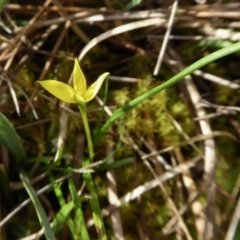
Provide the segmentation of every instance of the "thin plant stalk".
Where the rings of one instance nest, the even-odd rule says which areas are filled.
[[[201,59],[189,66],[179,73],[175,75],[170,79],[162,84],[155,87],[139,96],[132,100],[124,106],[116,110],[113,114],[108,120],[102,127],[98,133],[98,134],[94,139],[95,143],[99,143],[104,136],[105,136],[107,131],[114,122],[123,115],[130,110],[145,100],[166,89],[183,79],[185,77],[197,70],[210,63],[218,59],[222,58],[235,52],[240,51],[240,42],[239,42],[224,48],[212,53]]]
[[[101,213],[100,205],[99,204],[98,197],[92,177],[91,173],[84,173],[83,175],[87,186],[90,192],[92,200],[91,198],[90,202],[93,214],[93,218],[94,220],[97,233],[100,240],[107,240],[107,238],[103,221]],[[89,158],[85,159],[83,162],[83,167],[85,167],[89,165],[93,159],[94,155],[93,143],[92,140],[89,126],[87,116],[87,109],[86,104],[79,104],[78,106],[81,113],[87,139],[89,154]]]

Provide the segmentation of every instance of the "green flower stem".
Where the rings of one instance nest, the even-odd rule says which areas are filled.
[[[107,240],[107,238],[103,221],[101,213],[100,205],[99,204],[98,197],[92,177],[91,173],[84,173],[83,176],[92,198],[90,201],[91,206],[93,214],[93,217],[95,224],[96,229],[98,234],[98,238],[101,240]],[[93,159],[94,155],[93,145],[89,126],[87,118],[87,109],[86,104],[78,104],[79,109],[81,113],[86,134],[89,152],[89,158],[83,161],[83,167],[85,167],[89,165]]]
[[[88,146],[89,154],[89,158],[88,162],[85,166],[89,165],[92,160],[93,160],[94,154],[93,146],[90,130],[87,117],[87,109],[86,104],[79,104],[78,106],[81,113],[84,127],[86,134]]]

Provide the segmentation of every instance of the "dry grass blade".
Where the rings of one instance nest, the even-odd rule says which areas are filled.
[[[141,28],[147,27],[153,25],[164,25],[166,21],[164,19],[160,19],[156,18],[155,19],[151,19],[143,20],[136,22],[131,23],[120,26],[110,30],[91,40],[82,50],[78,58],[80,60],[84,59],[83,58],[89,50],[102,41],[107,39],[113,36],[126,32],[131,31],[136,29]]]
[[[240,213],[240,198],[238,198],[238,199],[235,210],[230,223],[225,239],[226,240],[230,240],[234,239],[234,236],[236,232],[238,226]]]

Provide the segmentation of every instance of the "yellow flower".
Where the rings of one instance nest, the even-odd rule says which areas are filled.
[[[55,80],[51,80],[37,81],[41,86],[53,95],[59,99],[65,102],[70,103],[85,103],[90,101],[95,97],[99,90],[103,82],[107,77],[110,73],[103,73],[87,90],[86,80],[84,75],[79,66],[77,59],[75,59],[75,61],[73,73],[73,87],[70,86],[66,84]]]

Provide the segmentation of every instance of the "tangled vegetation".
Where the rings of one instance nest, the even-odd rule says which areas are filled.
[[[239,32],[239,14],[240,4],[236,1],[189,1],[126,1],[122,0],[108,1],[59,0],[31,1],[10,0],[5,2],[0,0],[1,17],[0,28],[0,93],[0,239],[136,239],[219,239],[240,239],[240,227],[239,223],[240,207],[239,189],[240,179],[240,138],[239,109],[240,69]],[[49,79],[72,85],[72,72],[77,57],[89,87],[102,73],[109,72],[109,77],[104,82],[95,99],[87,103],[87,117],[91,135],[85,134],[86,126],[84,115],[79,114],[78,104],[66,104],[46,91],[36,82]],[[207,61],[198,68],[191,70],[180,78],[167,85],[179,73],[203,57]],[[227,46],[230,52],[219,55],[210,54]],[[94,158],[88,145],[91,137],[94,149]],[[99,212],[93,203],[96,199],[100,207]],[[93,190],[92,185],[96,187],[97,199]],[[208,56],[216,56],[212,61]]]

